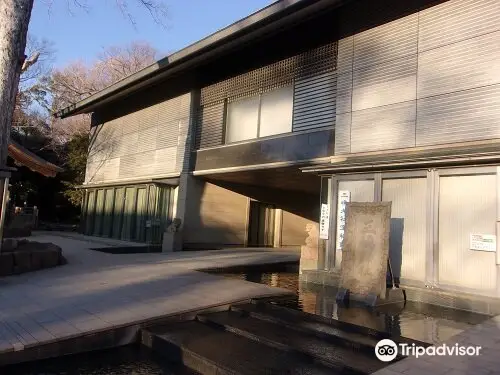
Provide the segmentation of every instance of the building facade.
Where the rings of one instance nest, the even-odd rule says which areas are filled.
[[[494,297],[500,294],[499,256],[495,244],[499,219],[500,108],[500,2],[495,0],[401,1],[392,0],[368,1],[305,0],[292,2],[280,1],[171,56],[67,110],[61,116],[93,111],[92,141],[85,186],[87,192],[84,205],[86,233],[160,244],[167,225],[175,217],[183,222],[174,245],[176,249],[264,246],[299,248],[307,238],[306,224],[316,224],[322,232],[317,255],[302,264],[305,279],[333,283],[342,261],[342,207],[344,201],[392,201],[391,256],[401,282],[411,288]]]

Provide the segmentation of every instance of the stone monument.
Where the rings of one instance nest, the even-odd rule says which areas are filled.
[[[306,229],[307,237],[305,241],[305,245],[301,245],[300,271],[305,270],[316,270],[318,263],[318,248],[319,232],[318,225],[314,223],[306,223]]]
[[[182,240],[181,235],[182,237],[181,229],[182,221],[178,218],[174,218],[171,223],[163,234],[162,247],[162,252],[169,252],[178,251],[182,250]]]
[[[370,306],[374,306],[390,302],[397,302],[386,291],[386,278],[389,262],[389,245],[391,210],[391,202],[381,202],[373,203],[352,202],[347,203],[346,226],[340,276],[340,288],[336,299],[341,301],[350,300],[360,301]]]

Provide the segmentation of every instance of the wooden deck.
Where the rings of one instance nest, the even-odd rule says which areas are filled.
[[[61,236],[48,233],[37,233],[32,239],[41,242],[52,242],[60,245],[69,262],[66,266],[0,279],[0,364],[5,363],[1,358],[8,352],[23,351],[56,342],[187,312],[259,297],[289,293],[285,290],[239,280],[229,279],[196,271],[196,269],[290,261],[298,260],[298,254],[287,252],[274,252],[243,249],[199,252],[135,254],[116,255],[90,250],[92,248],[124,244],[111,241],[96,240],[77,236]]]

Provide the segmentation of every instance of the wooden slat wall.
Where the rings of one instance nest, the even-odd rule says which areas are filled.
[[[191,135],[189,130],[191,103],[191,94],[185,94],[112,120],[94,127],[92,132],[91,145],[87,164],[86,183],[97,183],[124,180],[143,177],[158,177],[166,175],[175,174],[187,169],[189,152],[185,152],[191,148]]]

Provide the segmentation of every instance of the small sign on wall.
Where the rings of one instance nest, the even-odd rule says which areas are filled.
[[[495,252],[496,250],[496,236],[494,235],[474,234],[470,234],[470,247],[469,245],[470,250],[482,251]]]
[[[337,226],[336,231],[337,235],[336,242],[336,250],[342,250],[343,246],[345,229],[346,215],[346,205],[350,200],[350,191],[339,191],[338,194],[337,217]]]
[[[320,233],[319,235],[320,239],[328,239],[329,237],[329,227],[330,215],[329,211],[330,209],[328,204],[323,204],[321,205],[320,224]]]

